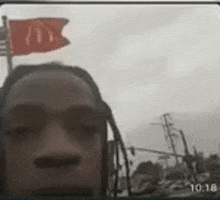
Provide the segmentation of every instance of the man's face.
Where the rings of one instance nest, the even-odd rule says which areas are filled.
[[[101,183],[101,135],[105,130],[105,123],[95,111],[96,107],[94,96],[89,86],[81,79],[69,72],[57,70],[35,72],[30,74],[17,81],[12,87],[6,99],[6,104],[3,111],[5,122],[4,127],[6,136],[5,145],[5,162],[6,172],[5,172],[7,195],[24,196],[50,196],[57,195],[70,196],[70,193],[89,195],[100,195]]]

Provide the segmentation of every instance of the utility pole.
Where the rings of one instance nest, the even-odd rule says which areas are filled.
[[[185,153],[188,154],[189,154],[189,152],[186,140],[184,134],[182,130],[179,130],[179,132],[181,135],[185,149]]]
[[[198,153],[195,146],[193,146],[194,151],[194,155],[197,156],[198,156]]]
[[[170,138],[171,146],[173,150],[175,157],[176,161],[176,165],[180,164],[179,163],[177,156],[177,155],[173,139],[171,135],[170,126],[172,126],[172,124],[168,123],[167,115],[168,117],[169,115],[169,113],[165,113],[167,114],[163,114],[162,117],[164,118],[165,124],[166,129],[169,137]]]
[[[183,131],[175,128],[173,128],[174,130],[179,131],[180,135],[181,134],[184,146],[185,153],[185,157],[183,159],[187,166],[189,174],[190,174],[193,179],[193,180],[197,182],[198,181],[196,175],[196,170],[197,170],[193,164],[193,163],[198,161],[196,161],[197,153],[194,145],[193,149],[194,147],[194,152],[195,156],[192,156],[189,151],[188,148],[187,144]]]
[[[179,131],[180,134],[182,138],[185,152],[185,155],[188,155],[189,153],[188,147],[184,134],[182,130],[179,130],[175,128],[172,129]]]
[[[182,130],[177,129],[172,127],[172,129],[178,131],[180,134],[182,138],[184,147],[185,155],[189,155],[190,154],[188,148],[187,142],[186,141],[185,136]],[[196,152],[195,146],[193,146],[195,154],[196,157],[197,154],[197,150]]]

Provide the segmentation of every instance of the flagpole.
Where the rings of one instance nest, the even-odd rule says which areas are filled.
[[[7,59],[8,67],[8,75],[11,74],[12,70],[12,58],[10,48],[10,40],[11,42],[10,35],[10,30],[7,24],[7,16],[2,16],[3,21],[5,30],[6,32],[6,42],[5,40],[6,48]]]

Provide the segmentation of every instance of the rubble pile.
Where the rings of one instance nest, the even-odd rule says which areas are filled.
[[[137,177],[136,178],[136,179],[131,182],[133,196],[138,197],[150,197],[154,196],[169,197],[212,197],[219,198],[220,196],[220,184],[216,183],[217,189],[216,191],[207,191],[204,189],[200,191],[192,191],[192,185],[189,181],[183,180],[165,180],[158,182],[153,182],[155,181],[151,178],[141,175]],[[205,186],[205,184],[208,184],[210,180],[210,174],[208,173],[203,173],[205,174],[200,174],[198,177],[199,182],[192,184],[195,186],[195,184],[200,184],[201,186]],[[124,195],[119,195],[122,196]]]

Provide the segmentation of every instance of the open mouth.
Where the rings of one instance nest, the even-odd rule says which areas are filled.
[[[93,196],[93,194],[92,190],[88,188],[76,187],[64,187],[66,188],[60,187],[43,187],[45,188],[41,188],[33,192],[31,196],[35,196],[50,197],[70,197],[85,196],[89,197]]]

